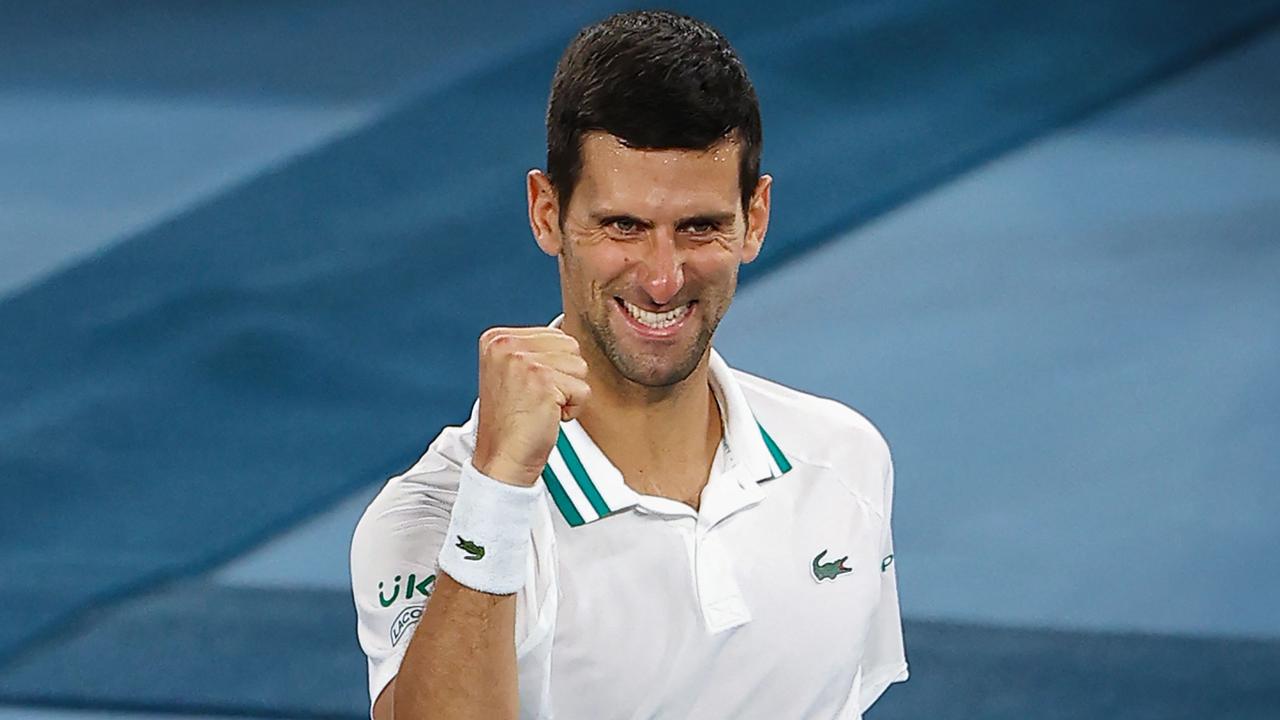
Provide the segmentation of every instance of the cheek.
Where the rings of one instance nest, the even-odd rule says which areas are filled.
[[[622,276],[633,261],[628,248],[607,240],[588,239],[575,245],[572,264],[576,275],[584,279],[589,286],[597,287],[608,286]]]
[[[604,282],[612,281],[625,273],[626,269],[632,265],[633,259],[630,255],[629,249],[614,243],[606,242],[599,245],[595,254],[595,265],[598,277]]]
[[[730,281],[735,275],[741,260],[730,244],[710,243],[689,254],[686,260],[686,273],[693,275],[710,285],[719,285]]]

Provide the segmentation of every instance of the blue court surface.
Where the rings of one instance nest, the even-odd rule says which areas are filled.
[[[912,680],[889,690],[868,718],[1277,718],[1280,707],[1280,209],[1280,2],[952,2],[903,0],[784,8],[709,1],[682,6],[720,26],[743,54],[761,96],[776,211],[763,257],[749,269],[716,344],[731,364],[860,408],[889,438],[898,472],[894,531]],[[522,172],[542,163],[542,114],[552,66],[573,29],[615,8],[604,1],[554,11],[504,2],[440,15],[412,3],[328,6],[135,3],[126,12],[75,3],[0,5],[0,215],[0,674],[0,720],[366,717],[364,661],[355,640],[346,553],[355,520],[385,478],[412,463],[440,426],[463,421],[474,397],[474,338],[486,325],[543,323],[556,313],[555,269],[534,247],[523,219]]]

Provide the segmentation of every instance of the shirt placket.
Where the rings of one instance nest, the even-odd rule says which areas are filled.
[[[733,561],[730,550],[722,540],[722,534],[696,525],[693,536],[694,575],[699,603],[707,632],[711,634],[719,633],[747,623],[751,620],[751,614],[739,589],[733,570]]]
[[[733,467],[714,479],[714,483],[704,501],[703,510],[698,516],[692,533],[694,578],[705,627],[710,634],[719,633],[750,622],[751,614],[736,579],[734,547],[726,542],[723,522],[734,514],[743,511],[759,502],[762,496],[756,482],[743,483],[738,476],[744,471],[741,467]]]

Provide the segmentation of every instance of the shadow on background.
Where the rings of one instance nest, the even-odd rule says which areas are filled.
[[[11,98],[77,96],[89,110],[99,97],[182,103],[194,95],[218,106],[306,106],[313,114],[276,125],[278,135],[308,127],[310,141],[249,171],[264,149],[241,144],[246,162],[210,177],[179,206],[121,221],[123,236],[95,234],[91,225],[64,224],[59,232],[83,235],[58,259],[43,258],[0,304],[0,528],[0,700],[41,706],[301,717],[365,717],[364,674],[346,590],[223,586],[206,572],[408,465],[439,427],[461,420],[474,397],[473,340],[489,323],[544,323],[557,309],[553,266],[526,240],[520,177],[543,159],[542,113],[554,61],[574,26],[607,12],[606,2],[562,14],[507,3],[440,19],[420,6],[247,6],[165,3],[110,12],[92,4],[0,8],[13,22],[0,24],[1,110],[23,106]],[[1279,2],[934,2],[818,4],[803,13],[717,1],[687,6],[723,28],[747,60],[765,108],[766,167],[779,181],[767,255],[744,274],[746,292],[853,228],[983,163],[1263,32],[1276,20]],[[908,621],[912,682],[889,691],[873,717],[1266,717],[1280,702],[1277,642],[1099,634]],[[920,488],[957,478],[933,473],[899,481]],[[24,185],[0,177],[0,196],[24,200]],[[240,133],[251,136],[260,115],[244,113]],[[900,548],[926,543],[898,526]],[[913,513],[905,492],[899,496],[898,518]],[[180,172],[180,145],[165,157]],[[121,182],[102,166],[103,186]],[[898,447],[899,465],[917,462]]]

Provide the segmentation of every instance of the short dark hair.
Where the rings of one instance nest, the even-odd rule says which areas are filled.
[[[740,144],[739,183],[745,212],[759,177],[762,131],[757,96],[741,61],[724,36],[708,24],[693,18],[665,11],[636,11],[616,14],[579,32],[563,53],[553,78],[547,113],[547,172],[564,211],[582,170],[581,141],[584,133],[601,130],[622,140],[627,146],[642,149],[706,149],[723,139],[733,138]]]

